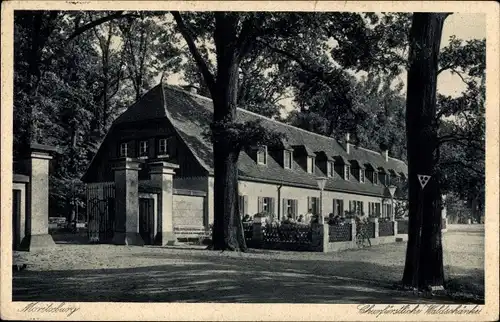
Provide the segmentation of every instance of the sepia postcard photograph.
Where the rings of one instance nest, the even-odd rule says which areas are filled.
[[[436,1],[143,1],[7,1],[2,3],[1,48],[1,318],[7,320],[324,320],[494,321],[499,319],[499,6],[496,2]]]

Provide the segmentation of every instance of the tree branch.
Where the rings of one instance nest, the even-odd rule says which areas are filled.
[[[211,93],[215,91],[215,81],[214,77],[210,71],[207,63],[201,55],[197,47],[196,46],[195,41],[191,33],[185,23],[181,15],[178,11],[170,11],[173,16],[181,33],[187,44],[189,49],[203,76],[206,84]]]
[[[341,85],[337,83],[332,85],[332,81],[328,78],[329,74],[325,72],[321,69],[312,67],[299,57],[298,56],[287,51],[273,46],[266,42],[262,40],[257,38],[257,40],[272,51],[276,53],[284,56],[294,61],[300,65],[302,69],[313,74],[314,75],[324,82],[327,87],[334,93],[338,91],[338,86]],[[355,111],[351,104],[347,108],[349,112],[351,112],[355,117],[359,113],[364,111]]]
[[[450,64],[443,66],[442,68],[438,69],[437,74],[438,75],[442,72],[454,66]]]
[[[255,29],[251,19],[248,19],[243,22],[242,28],[240,32],[240,34],[237,40],[236,47],[238,51],[238,56],[243,57],[250,51],[252,44],[255,39],[256,35],[255,34]]]
[[[484,172],[480,170],[475,168],[472,166],[467,164],[462,161],[458,160],[454,161],[452,161],[442,162],[438,164],[440,167],[443,166],[450,166],[457,165],[470,170],[474,172],[480,176],[482,178],[484,178]]]
[[[316,70],[304,62],[302,59],[295,55],[289,52],[279,48],[275,47],[264,41],[260,39],[256,39],[258,41],[274,52],[284,56],[290,59],[291,59],[300,65],[302,69],[306,70],[313,73],[318,76],[324,80],[326,79],[321,71]]]
[[[116,19],[121,19],[129,17],[138,17],[138,15],[134,14],[123,14],[123,11],[117,11],[117,12],[93,21],[83,26],[78,28],[68,37],[66,41],[69,41],[82,34],[86,31],[106,22]]]
[[[455,70],[457,69],[451,68],[450,69],[452,72],[453,73],[458,75],[464,83],[464,84],[469,85],[469,84],[458,71]]]

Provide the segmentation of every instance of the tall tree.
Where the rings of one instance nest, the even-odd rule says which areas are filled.
[[[61,17],[60,13],[56,11],[18,11],[16,15],[14,26],[14,48],[15,52],[14,67],[16,73],[14,79],[14,84],[16,89],[14,96],[14,105],[18,112],[14,114],[14,155],[17,156],[26,152],[24,149],[28,146],[30,142],[39,140],[42,135],[40,135],[39,124],[44,122],[44,114],[40,112],[40,105],[38,92],[40,81],[45,69],[44,59],[47,51],[46,49]]]
[[[211,126],[214,158],[214,214],[213,245],[215,249],[245,249],[242,227],[237,209],[238,183],[237,161],[241,148],[248,144],[263,144],[265,135],[255,135],[266,133],[265,129],[255,130],[256,124],[237,124],[236,117],[238,98],[238,90],[239,72],[241,64],[257,43],[293,61],[299,68],[307,69],[335,89],[333,80],[338,79],[339,69],[324,68],[321,63],[328,59],[325,54],[327,41],[333,36],[342,37],[351,36],[361,38],[365,36],[363,32],[364,22],[357,14],[341,13],[268,13],[254,12],[250,13],[230,12],[200,13],[186,13],[172,12],[178,28],[184,38],[210,92],[214,107],[213,122]],[[216,74],[212,73],[203,52],[199,48],[204,48],[203,43],[212,43],[215,49]],[[280,42],[281,47],[273,46]]]
[[[172,22],[169,22],[165,14],[158,13],[153,15],[147,12],[139,12],[138,18],[130,17],[124,21],[120,21],[118,25],[121,31],[125,61],[125,65],[128,72],[128,78],[135,92],[135,102],[148,90],[152,87],[153,80],[156,75],[165,72],[177,72],[180,65],[180,50],[175,46],[178,42],[172,28]]]
[[[409,184],[409,232],[405,266],[403,277],[403,284],[414,287],[425,288],[432,286],[444,286],[444,280],[443,259],[441,237],[441,193],[440,180],[441,174],[437,166],[438,136],[437,138],[438,125],[436,119],[436,94],[439,52],[443,25],[448,13],[414,13],[410,33],[409,69],[407,86],[406,129],[407,137]],[[432,177],[423,190],[417,175],[428,175]]]
[[[14,115],[14,124],[15,136],[14,155],[17,156],[26,152],[25,150],[31,142],[41,142],[47,137],[41,130],[47,121],[44,114],[40,112],[44,104],[38,101],[40,97],[38,92],[40,81],[48,67],[67,50],[67,46],[80,35],[93,28],[108,21],[134,16],[136,14],[121,11],[117,11],[82,24],[84,14],[80,12],[46,11],[39,10],[35,11],[23,10],[16,12],[14,27],[14,48],[15,52],[14,67],[16,71],[14,80],[15,87],[19,89],[14,96],[14,105],[17,111]],[[61,27],[69,22],[73,20],[75,28],[68,34],[62,31]]]
[[[255,19],[249,19],[242,23],[242,15],[237,13],[219,12],[199,15],[200,20],[205,20],[205,28],[211,29],[216,52],[217,70],[216,77],[210,72],[207,61],[202,56],[195,42],[195,37],[183,17],[178,11],[172,13],[194,59],[203,76],[204,81],[210,92],[214,106],[214,114],[212,128],[212,135],[215,177],[214,182],[214,210],[213,249],[245,250],[246,246],[242,229],[241,219],[238,215],[237,197],[238,193],[238,175],[237,162],[241,147],[240,143],[232,140],[236,120],[238,69],[242,58],[248,53],[251,43],[255,38],[257,27]]]
[[[130,94],[121,85],[126,78],[120,67],[121,57],[116,24],[112,25],[115,19],[134,18],[137,14],[120,12],[106,12],[90,15],[86,12],[72,11],[68,12],[54,11],[18,11],[15,16],[14,58],[15,70],[14,80],[17,90],[14,94],[14,150],[16,159],[32,141],[58,146],[60,153],[56,155],[50,175],[50,201],[51,213],[64,214],[71,218],[76,209],[75,205],[82,205],[84,193],[77,183],[88,163],[95,153],[112,118]],[[23,171],[20,163],[16,163],[15,171]]]

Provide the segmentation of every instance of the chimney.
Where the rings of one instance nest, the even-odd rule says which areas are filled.
[[[388,150],[387,149],[383,151],[385,157],[385,161],[388,162],[388,158],[389,158],[388,154]]]
[[[346,133],[345,135],[346,151],[348,155],[350,152],[350,133]]]

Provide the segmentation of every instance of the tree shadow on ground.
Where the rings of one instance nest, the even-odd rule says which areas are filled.
[[[401,267],[392,267],[360,261],[344,261],[340,262],[301,260],[271,260],[263,258],[217,256],[212,253],[207,255],[200,252],[191,252],[187,254],[161,254],[147,253],[133,255],[147,258],[176,258],[171,264],[142,267],[106,269],[43,271],[24,271],[15,273],[13,279],[13,301],[57,301],[170,302],[304,303],[455,303],[446,299],[430,299],[420,298],[392,289],[392,281],[373,278],[377,272],[388,270],[397,270],[401,272]],[[366,277],[366,271],[375,273]]]

